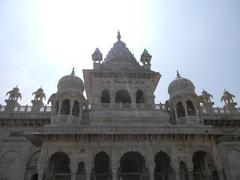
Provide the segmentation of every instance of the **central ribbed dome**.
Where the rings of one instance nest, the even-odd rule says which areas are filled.
[[[125,69],[123,70],[132,69],[138,69],[142,68],[136,60],[134,56],[126,46],[126,45],[121,39],[120,33],[118,31],[118,41],[114,43],[113,47],[111,49],[108,53],[103,62],[102,67],[105,69]]]
[[[57,84],[58,90],[59,92],[64,91],[77,91],[81,93],[83,93],[84,89],[84,84],[83,82],[79,77],[75,76],[74,69],[71,74],[72,75],[67,75],[63,77],[59,80],[58,85]]]

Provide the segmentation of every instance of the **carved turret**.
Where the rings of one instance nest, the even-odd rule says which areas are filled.
[[[17,86],[15,87],[11,90],[6,93],[6,97],[7,96],[9,95],[8,99],[5,100],[6,104],[7,103],[6,107],[6,111],[14,111],[15,108],[19,106],[18,101],[19,97],[21,100],[21,97],[22,99],[21,94],[18,87]]]
[[[36,91],[31,94],[34,95],[34,99],[31,101],[33,105],[32,110],[34,112],[39,112],[41,108],[42,107],[44,106],[43,101],[43,99],[46,99],[45,93],[44,92],[42,88],[42,87],[40,88]]]
[[[94,69],[96,69],[100,68],[101,62],[103,59],[102,54],[98,48],[96,48],[96,49],[92,55],[92,59],[94,67]]]
[[[150,55],[146,49],[145,48],[141,56],[140,62],[141,61],[143,64],[144,69],[148,70],[151,69],[151,62],[150,64],[152,56]]]
[[[224,101],[224,105],[225,103],[224,107],[227,113],[228,112],[236,112],[236,107],[237,103],[235,102],[234,102],[233,98],[235,98],[236,97],[232,94],[228,92],[230,91],[224,90],[223,96],[221,98],[221,102]]]
[[[203,89],[202,93],[203,94],[199,96],[199,100],[201,104],[202,103],[206,112],[208,113],[212,113],[213,112],[213,108],[214,102],[211,101],[211,98],[213,98],[213,96]]]

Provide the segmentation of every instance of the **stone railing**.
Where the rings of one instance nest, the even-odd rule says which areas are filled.
[[[222,108],[218,107],[215,107],[211,110],[213,111],[209,113],[214,114],[229,114],[234,113],[228,110],[229,109],[224,108],[220,107]],[[240,113],[240,107],[236,108],[235,109],[235,113]],[[202,109],[203,114],[207,114],[210,112],[208,112],[204,109]]]
[[[162,111],[166,111],[168,110],[166,105],[164,104],[155,104],[152,106],[148,104],[139,104],[131,103],[133,104],[127,103],[102,103],[100,104],[95,104],[91,106],[90,105],[91,109],[98,110],[130,110],[153,110]]]
[[[30,112],[28,113],[32,112],[33,106],[29,106],[27,105],[25,106],[19,106],[15,107],[13,112]],[[42,106],[39,111],[40,112],[51,112],[51,106]],[[0,105],[0,112],[5,112],[6,110],[6,106],[4,106]]]

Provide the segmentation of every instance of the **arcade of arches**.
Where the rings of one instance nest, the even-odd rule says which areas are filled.
[[[166,152],[160,151],[155,155],[154,160],[154,167],[149,167],[149,163],[147,163],[145,157],[140,153],[136,151],[129,151],[123,154],[121,158],[113,165],[109,154],[103,151],[98,152],[95,156],[94,160],[91,164],[90,169],[85,166],[90,162],[84,161],[80,161],[77,165],[77,169],[73,170],[71,164],[69,156],[65,153],[59,151],[50,156],[47,163],[47,167],[44,172],[43,179],[46,180],[115,180],[222,180],[222,172],[217,171],[217,169],[210,155],[202,151],[198,151],[193,154],[192,161],[192,170],[188,169],[186,162],[182,161],[179,162],[177,170],[173,166],[173,162],[171,162],[171,158]]]

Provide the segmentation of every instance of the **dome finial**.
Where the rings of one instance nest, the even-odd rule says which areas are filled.
[[[117,38],[119,42],[121,40],[121,36],[119,30],[118,33]]]
[[[177,78],[181,78],[181,76],[178,70],[177,71]]]
[[[75,74],[74,66],[73,68],[71,74],[73,77]]]

